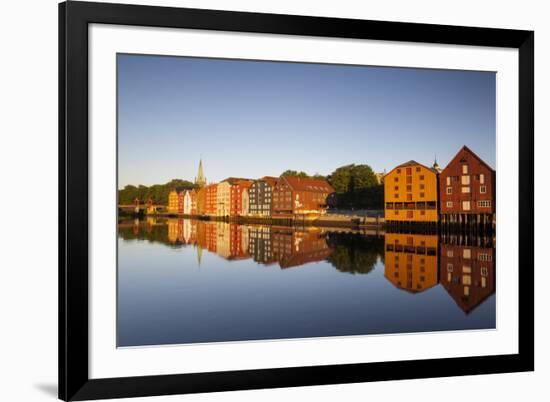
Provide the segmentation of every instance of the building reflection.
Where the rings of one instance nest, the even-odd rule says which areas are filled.
[[[312,228],[309,230],[297,231],[290,227],[274,227],[272,231],[272,240],[273,256],[278,262],[280,267],[284,269],[287,268],[300,266],[308,263],[326,260],[330,255],[332,251],[328,245],[326,239],[327,233],[323,230],[316,228]]]
[[[272,243],[272,230],[271,226],[253,226],[248,229],[248,251],[255,262],[265,265],[270,265],[276,262],[273,252]]]
[[[441,247],[440,282],[451,297],[466,314],[470,313],[491,295],[495,292],[495,249],[481,239],[476,238],[472,241],[461,241],[465,239],[446,239],[449,243],[442,242]]]
[[[411,292],[416,293],[424,291],[438,284],[438,235],[386,233],[385,238],[385,268],[384,275],[390,282],[398,288]]]
[[[127,220],[118,222],[119,236],[125,240],[137,239],[163,243],[175,247],[193,246],[196,250],[198,266],[201,265],[204,249],[227,260],[251,259],[256,263],[267,266],[277,264],[282,269],[301,266],[314,262],[325,261],[339,271],[354,274],[369,274],[381,259],[384,264],[384,277],[398,289],[417,294],[428,290],[440,284],[465,314],[471,313],[495,292],[495,250],[493,237],[443,233],[439,235],[431,234],[386,233],[384,237],[370,236],[355,232],[323,229],[312,227],[298,229],[294,227],[261,225],[242,225],[224,222],[183,219],[164,219],[148,218],[144,220]]]

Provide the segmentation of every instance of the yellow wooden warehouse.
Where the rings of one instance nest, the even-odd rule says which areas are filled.
[[[436,161],[432,167],[428,167],[412,160],[396,167],[387,174],[384,179],[385,222],[438,222],[438,177],[440,170]]]

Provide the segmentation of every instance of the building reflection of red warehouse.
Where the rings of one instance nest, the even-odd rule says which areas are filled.
[[[495,292],[495,257],[494,248],[457,245],[441,244],[440,281],[442,285],[460,308],[467,314],[474,310],[478,306],[486,299]]]
[[[331,255],[332,250],[328,245],[326,241],[326,233],[321,230],[302,231],[304,232],[295,231],[291,228],[274,228],[272,235],[273,256],[278,261],[281,268],[287,268],[294,267],[313,262],[318,262],[326,259]]]

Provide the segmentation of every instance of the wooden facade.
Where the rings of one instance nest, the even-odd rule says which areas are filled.
[[[186,189],[183,187],[177,187],[171,191],[168,196],[168,205],[167,209],[169,213],[179,214],[183,214],[183,199],[184,193]]]
[[[243,193],[247,192],[250,187],[253,183],[253,180],[247,179],[239,179],[231,183],[230,192],[230,200],[229,216],[242,216],[244,211],[243,206]]]
[[[216,216],[225,217],[231,217],[240,216],[242,213],[242,193],[251,185],[253,181],[249,179],[237,178],[227,178],[218,184],[217,195],[217,199]]]
[[[217,196],[218,184],[210,184],[204,187],[205,192],[204,209],[204,214],[209,215],[216,215],[217,209]]]
[[[185,193],[183,199],[183,214],[188,215],[196,215],[197,213],[197,194],[196,190],[191,190],[185,191]]]
[[[385,222],[429,222],[434,223],[438,222],[438,176],[439,172],[436,162],[432,168],[423,165],[415,161],[411,160],[394,168],[384,178]]]
[[[251,216],[259,217],[272,215],[272,208],[273,194],[278,178],[274,177],[264,177],[253,182],[248,190],[249,202],[249,209],[248,214]]]
[[[204,215],[205,213],[206,201],[206,190],[204,187],[199,189],[196,192],[196,203],[197,215]]]
[[[444,223],[493,223],[495,211],[495,187],[496,173],[492,168],[467,147],[463,146],[441,173],[439,189],[441,218]]]
[[[325,180],[306,178],[301,178],[293,176],[283,176],[277,181],[273,195],[273,216],[283,218],[292,218],[298,215],[304,216],[318,216],[325,213],[328,206],[327,199],[334,190],[330,184]]]

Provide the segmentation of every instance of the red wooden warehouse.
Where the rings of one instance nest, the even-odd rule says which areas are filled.
[[[440,174],[439,178],[440,206],[441,223],[474,224],[494,225],[495,221],[495,191],[496,173],[491,167],[467,147],[463,146]]]

